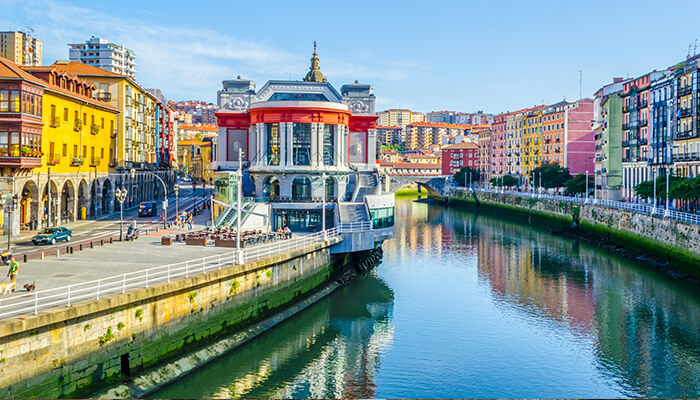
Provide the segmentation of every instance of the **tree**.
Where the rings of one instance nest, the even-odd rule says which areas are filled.
[[[697,202],[700,198],[700,177],[690,178],[685,178],[671,175],[669,185],[669,195],[670,199],[677,199],[692,202]],[[643,199],[650,199],[654,197],[654,183],[651,179],[637,184],[634,188],[636,195]],[[666,176],[659,176],[656,180],[656,195],[657,199],[666,200]]]
[[[200,141],[204,140],[203,139],[203,135],[200,133],[196,133],[195,136],[195,140]]]
[[[454,173],[454,179],[457,184],[461,186],[465,186],[469,184],[470,178],[471,173],[471,183],[474,184],[480,182],[480,175],[479,171],[471,167],[464,167]]]
[[[495,177],[490,180],[491,185],[496,186],[500,186],[509,187],[516,186],[518,183],[518,179],[514,177],[511,175],[505,175],[501,178]]]
[[[541,186],[548,189],[551,188],[557,188],[565,186],[565,182],[572,178],[571,177],[568,168],[564,168],[555,163],[545,163],[532,170],[532,172],[536,181],[534,182],[536,186],[539,186],[539,178],[541,173]]]
[[[577,174],[577,175],[567,180],[564,184],[566,187],[566,193],[572,195],[586,192],[586,180],[588,180],[588,186],[589,192],[593,187],[593,178],[584,174]]]

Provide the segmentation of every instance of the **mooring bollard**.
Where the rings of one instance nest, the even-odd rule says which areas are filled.
[[[79,250],[82,251],[83,250],[83,246],[81,242],[79,245]]]
[[[112,244],[113,242],[113,237],[110,237],[109,239],[109,243]]]
[[[100,245],[103,246],[104,246],[104,239],[100,239]]]
[[[25,254],[23,256],[23,262],[26,263],[28,262],[28,256],[29,255]]]

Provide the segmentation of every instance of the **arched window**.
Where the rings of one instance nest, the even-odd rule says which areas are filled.
[[[311,201],[311,183],[309,178],[304,177],[298,177],[294,179],[292,186],[292,201]]]
[[[336,200],[335,180],[331,177],[327,177],[325,183],[325,191],[326,201],[332,201]]]
[[[269,176],[264,180],[263,187],[263,196],[271,201],[275,201],[279,199],[280,187],[278,178],[274,176]]]

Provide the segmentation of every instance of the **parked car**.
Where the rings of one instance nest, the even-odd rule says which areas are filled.
[[[139,204],[138,215],[139,217],[156,216],[158,211],[157,203],[155,202],[143,202]]]
[[[192,180],[190,176],[184,176],[182,179],[183,182],[191,182]]]
[[[40,233],[31,238],[34,245],[43,244],[54,244],[59,241],[70,241],[71,239],[72,232],[70,229],[63,227],[58,227],[54,228],[46,228]]]

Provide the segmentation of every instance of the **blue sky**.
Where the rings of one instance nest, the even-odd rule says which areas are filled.
[[[239,75],[256,81],[258,87],[270,79],[301,79],[308,69],[313,40],[318,40],[321,69],[336,87],[357,80],[374,84],[378,110],[393,107],[409,108],[425,112],[433,110],[484,111],[494,113],[579,97],[579,70],[583,71],[583,96],[588,96],[615,76],[635,76],[679,62],[688,54],[688,45],[700,36],[700,2],[691,1],[672,6],[660,1],[489,1],[479,2],[457,1],[239,1],[235,0],[186,2],[152,0],[130,1],[0,0],[0,30],[12,30],[30,26],[44,45],[44,64],[68,57],[67,43],[82,42],[94,34],[131,48],[137,53],[137,78],[144,87],[159,87],[169,99],[199,99],[213,102],[222,81]]]

